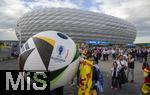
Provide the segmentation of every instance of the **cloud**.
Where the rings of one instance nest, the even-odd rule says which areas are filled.
[[[0,29],[6,28],[7,29],[14,28],[18,18],[24,14],[24,13],[34,9],[41,8],[49,7],[53,7],[58,8],[56,7],[71,8],[82,9],[100,13],[103,13],[121,18],[126,20],[132,23],[136,26],[138,34],[136,35],[139,36],[150,36],[150,11],[149,13],[150,7],[150,1],[148,0],[1,0],[0,7]]]
[[[106,13],[106,14],[118,17],[126,20],[132,23],[136,26],[137,30],[137,36],[150,36],[150,11],[149,13],[150,7],[150,1],[148,0],[93,0],[93,6],[97,6],[98,8],[95,8],[97,12],[101,12],[102,11],[98,9],[99,8],[101,8],[103,11],[102,12]]]
[[[53,7],[58,8],[58,7],[65,8],[79,8],[77,5],[69,0],[33,0],[35,1],[30,2],[32,1],[26,2],[27,1],[22,2],[32,9],[38,8],[42,8],[40,7],[45,8],[49,8]]]
[[[73,8],[79,8],[77,4],[72,3],[71,0],[31,0],[33,1],[27,0],[1,0],[0,7],[0,15],[1,13],[0,17],[1,21],[0,19],[0,29],[6,29],[15,28],[16,23],[18,18],[24,14],[25,13],[31,10],[38,8],[53,7],[58,7]]]
[[[0,7],[0,15],[1,13],[0,17],[1,21],[0,19],[0,29],[4,29],[2,28],[7,29],[9,29],[15,26],[15,24],[18,18],[26,12],[30,10],[30,9],[26,7],[23,5],[22,4],[20,0],[1,0]]]

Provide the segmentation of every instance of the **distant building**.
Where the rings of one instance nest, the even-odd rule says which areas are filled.
[[[97,13],[89,11],[81,10],[77,9],[61,8],[46,8],[42,9],[34,10],[23,15],[18,21],[16,27],[16,32],[20,31],[22,36],[22,40],[25,41],[30,37],[35,34],[42,31],[53,30],[63,32],[70,36],[74,41],[78,42],[82,42],[93,41],[110,43],[115,44],[122,44],[133,43],[135,39],[136,35],[136,31],[135,26],[128,22],[119,18],[104,14]]]
[[[13,55],[11,54],[18,54],[19,48],[18,42],[19,44],[18,39],[16,35],[15,31],[12,30],[2,29],[0,31],[0,61],[5,60],[8,58],[9,58]]]
[[[7,42],[10,41],[8,42],[13,41],[18,41],[18,39],[16,35],[15,31],[10,31],[3,29],[5,30],[1,30],[0,33],[0,41],[3,42],[1,41],[6,42]]]
[[[150,37],[136,37],[134,44],[142,46],[146,46],[150,47]]]

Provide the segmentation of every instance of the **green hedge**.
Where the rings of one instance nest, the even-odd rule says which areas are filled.
[[[0,45],[0,49],[8,48],[12,48],[10,46],[6,46]]]

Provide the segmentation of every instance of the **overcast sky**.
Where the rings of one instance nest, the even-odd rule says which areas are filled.
[[[14,29],[17,19],[21,16],[26,12],[30,11],[37,8],[48,7],[57,7],[74,8],[92,11],[94,12],[103,13],[110,15],[112,15],[126,20],[132,23],[136,26],[137,30],[137,36],[140,37],[150,37],[150,0],[0,0],[0,30],[7,29]]]

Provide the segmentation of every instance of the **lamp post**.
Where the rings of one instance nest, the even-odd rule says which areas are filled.
[[[17,32],[19,35],[19,54],[21,51],[21,46],[22,40],[21,31],[19,25],[17,25]]]

